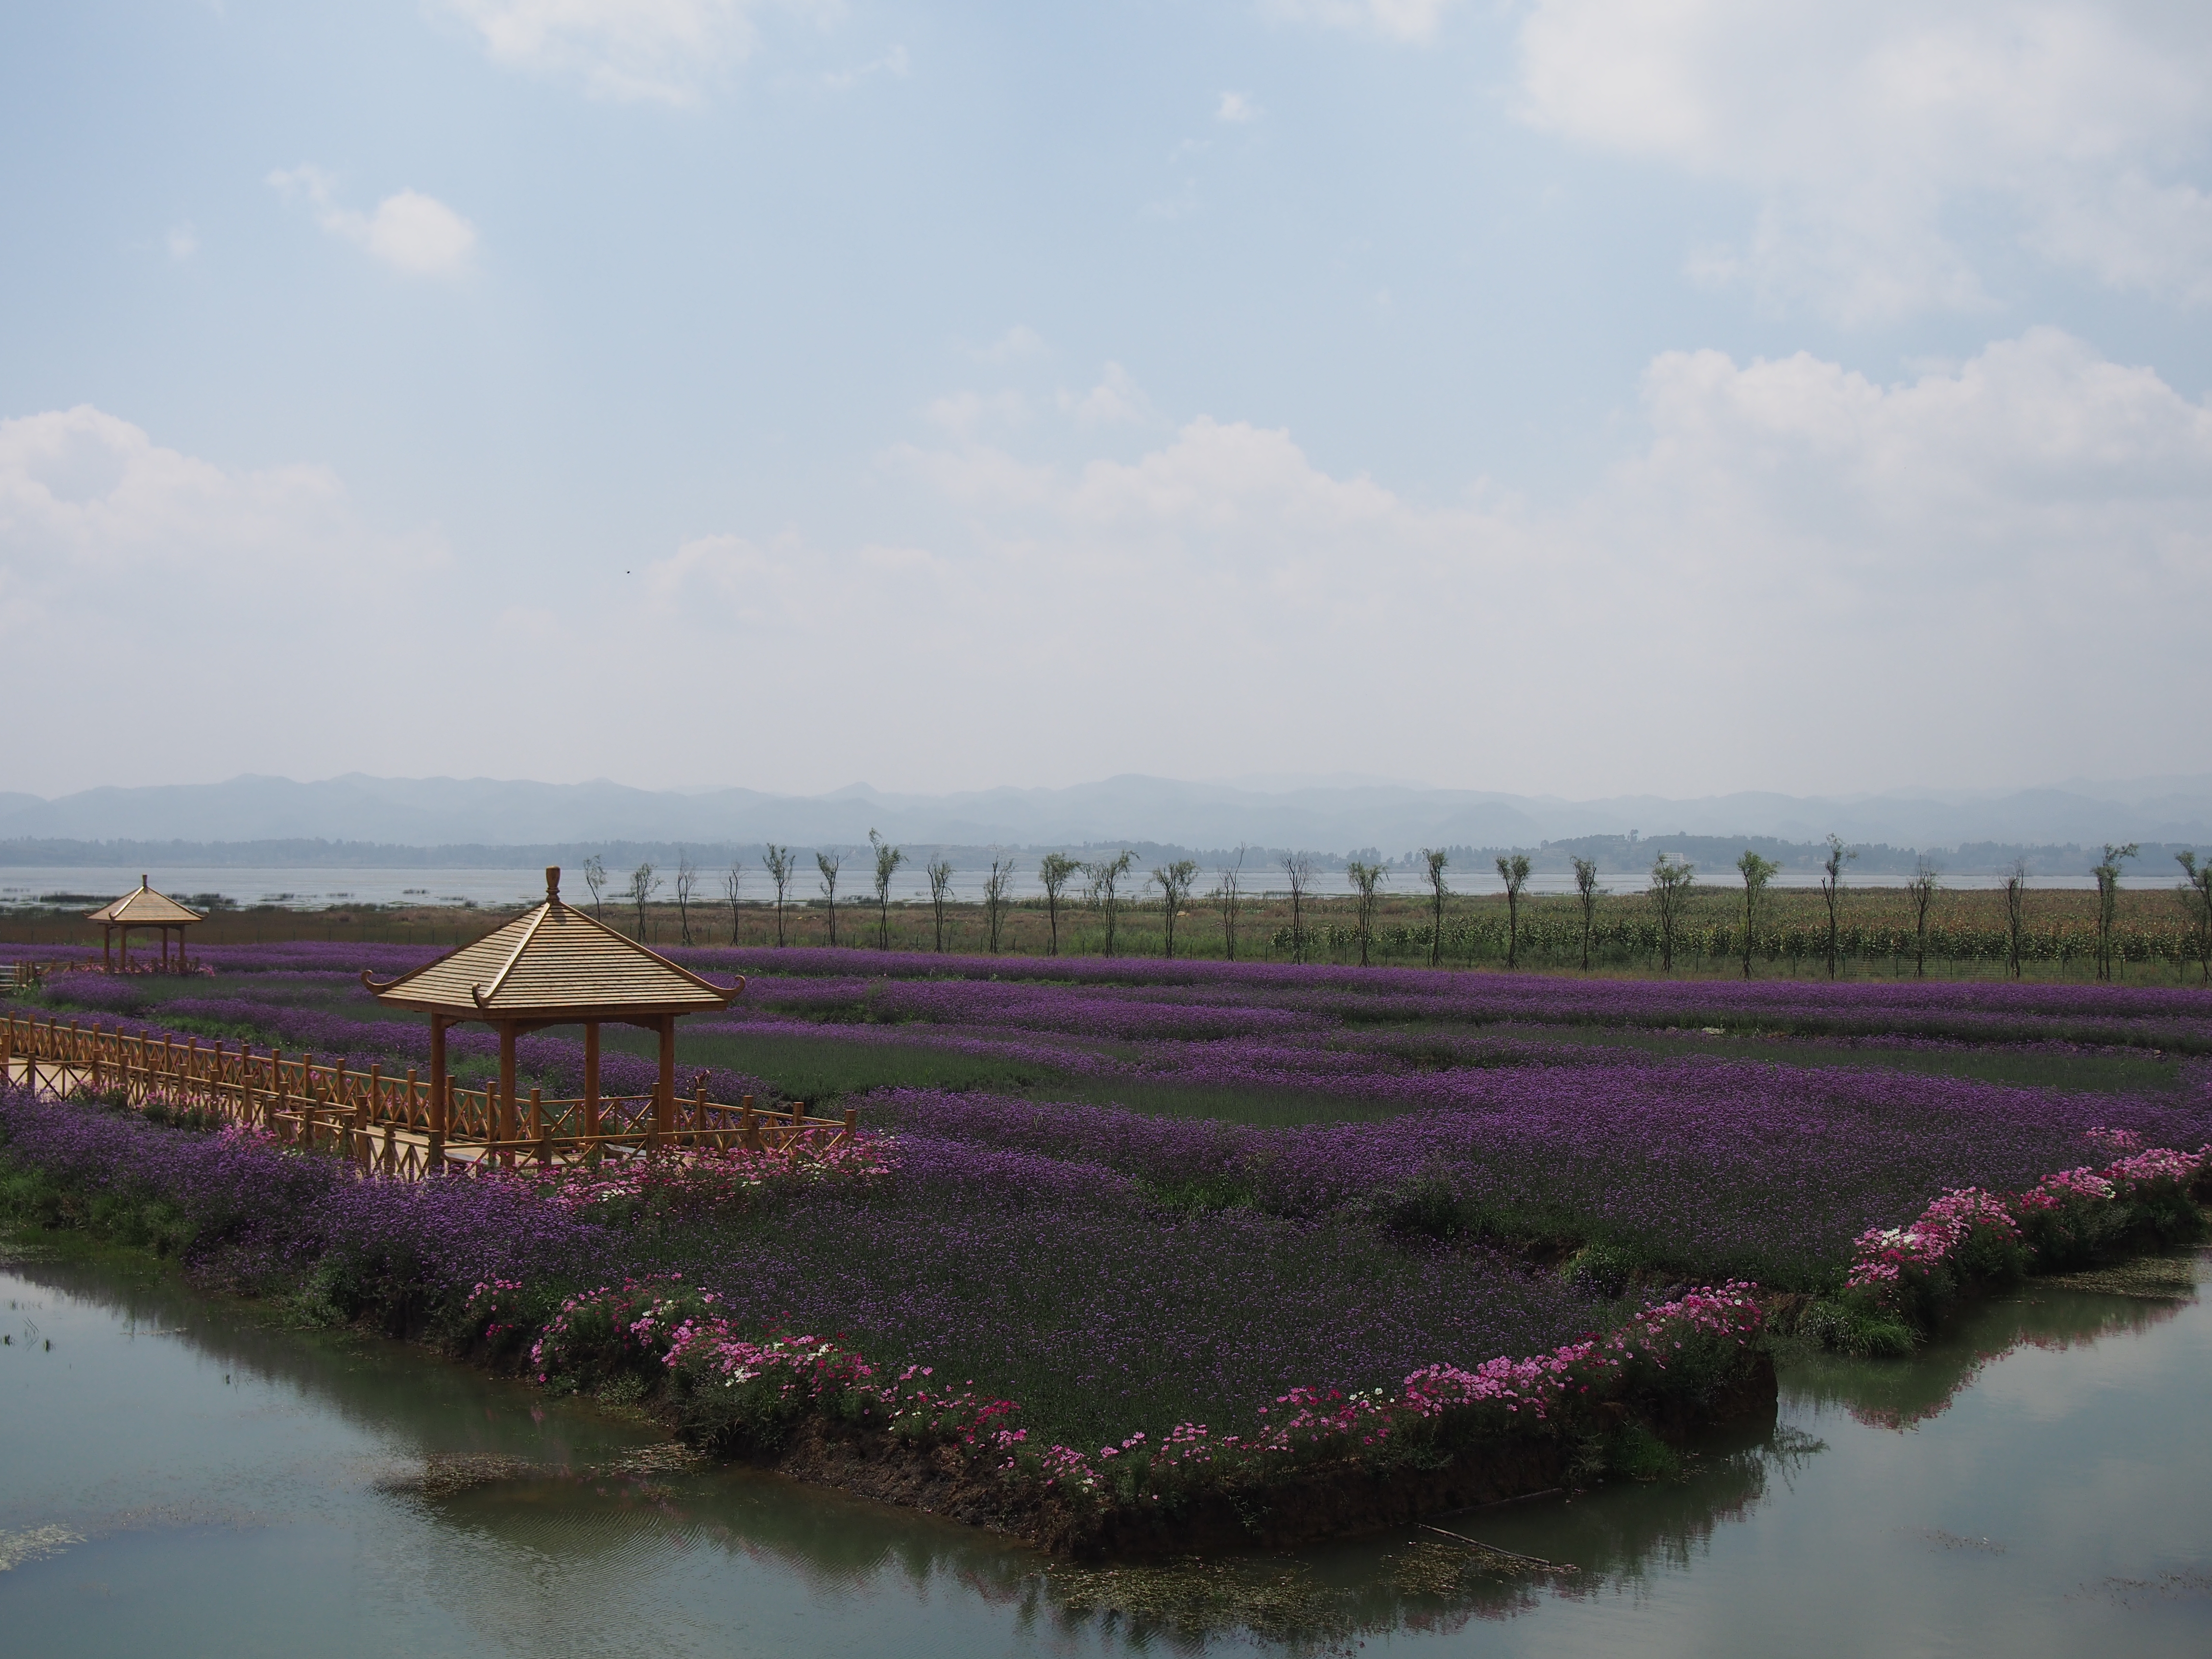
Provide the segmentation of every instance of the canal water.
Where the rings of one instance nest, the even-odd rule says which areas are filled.
[[[2202,1655],[2212,1650],[2212,1311],[2195,1293],[2202,1261],[2166,1262],[2085,1289],[2044,1288],[1991,1305],[1911,1363],[1789,1362],[1778,1420],[1700,1449],[1679,1478],[1451,1516],[1447,1529],[1577,1571],[1519,1567],[1423,1528],[1303,1553],[1132,1573],[1068,1569],[976,1532],[745,1472],[675,1468],[652,1431],[378,1341],[288,1330],[128,1259],[28,1252],[0,1262],[0,1654],[46,1656],[566,1655],[991,1655],[1237,1651],[1553,1655]]]

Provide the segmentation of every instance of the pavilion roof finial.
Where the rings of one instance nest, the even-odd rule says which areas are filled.
[[[559,866],[548,866],[545,869],[547,903],[558,903],[561,870]]]

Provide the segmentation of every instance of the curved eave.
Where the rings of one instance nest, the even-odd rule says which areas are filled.
[[[441,1014],[457,1020],[494,1023],[511,1019],[556,1024],[580,1023],[593,1020],[616,1023],[649,1020],[661,1015],[726,1012],[740,994],[735,992],[712,999],[553,1006],[537,1006],[465,1005],[385,994],[375,999],[384,1006],[422,1012]]]

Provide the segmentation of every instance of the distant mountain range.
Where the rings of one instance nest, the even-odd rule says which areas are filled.
[[[1832,832],[1856,844],[1920,850],[2095,846],[2106,841],[2212,846],[2212,775],[2157,778],[2121,784],[2074,782],[2009,793],[1916,791],[1825,799],[1752,792],[1682,800],[1637,795],[1585,801],[1357,781],[1191,783],[1131,775],[1062,788],[1005,788],[935,795],[887,793],[860,784],[817,797],[776,795],[753,790],[647,791],[603,781],[567,785],[485,779],[388,779],[352,775],[313,782],[246,775],[218,784],[96,788],[53,799],[0,793],[0,863],[112,863],[125,843],[149,846],[289,843],[289,862],[362,863],[364,847],[527,854],[614,843],[752,848],[768,840],[809,848],[864,843],[871,828],[909,848],[1077,847],[1117,842],[1210,852],[1245,843],[1340,855],[1371,848],[1392,858],[1424,846],[1530,848],[1581,837],[1639,836],[1644,843],[1687,836],[1814,842]]]

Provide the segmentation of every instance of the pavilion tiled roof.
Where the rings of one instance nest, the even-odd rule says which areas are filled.
[[[88,921],[137,926],[180,926],[200,922],[204,916],[151,888],[143,875],[138,889],[88,915]]]
[[[491,933],[387,984],[365,981],[380,1001],[397,1006],[477,1018],[526,1019],[614,1018],[725,1009],[741,991],[720,988],[559,900],[556,870],[548,870],[549,899]]]

